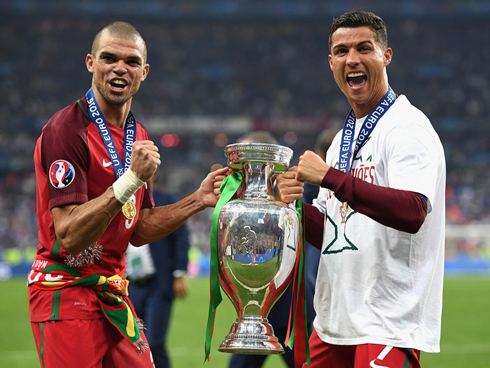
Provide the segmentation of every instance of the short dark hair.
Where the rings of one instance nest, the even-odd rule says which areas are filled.
[[[131,39],[137,41],[139,40],[143,42],[144,48],[143,52],[144,64],[147,60],[147,49],[146,42],[144,38],[138,30],[132,25],[126,22],[121,21],[117,21],[109,24],[100,29],[94,38],[91,50],[91,54],[95,56],[98,48],[98,44],[101,36],[104,32],[116,37],[126,39]]]
[[[332,48],[332,36],[335,31],[340,28],[356,28],[366,26],[372,29],[378,42],[386,49],[388,46],[388,38],[386,24],[381,18],[373,13],[365,11],[352,11],[344,14],[334,19],[330,27],[329,42],[329,47]]]

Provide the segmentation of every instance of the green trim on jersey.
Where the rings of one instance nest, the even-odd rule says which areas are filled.
[[[42,367],[40,368],[45,368],[44,357],[44,334],[43,336],[44,330],[44,322],[41,322],[40,325],[40,332],[41,338],[40,345],[40,349],[39,349],[41,361]]]
[[[341,250],[358,250],[358,248],[354,245],[350,239],[348,239],[345,230],[344,232],[344,237],[347,242],[351,247],[345,247]],[[350,214],[348,215],[345,222],[347,226],[347,222],[351,216],[357,213],[358,212],[354,211]]]
[[[88,113],[85,109],[79,98],[77,101],[77,102],[84,115],[91,121],[92,121],[92,120]]]
[[[52,248],[51,252],[52,256],[56,258],[60,258],[60,254],[61,246],[57,238],[55,238],[55,241]]]
[[[61,289],[60,289],[53,291],[53,295],[52,314],[51,312],[50,320],[59,320],[60,303]]]
[[[337,242],[338,238],[338,227],[330,216],[326,215],[327,220],[333,225],[335,233],[334,239],[327,245],[325,249],[322,253],[323,255],[330,254],[335,254],[343,252],[345,250],[350,250],[355,251],[359,250],[350,239],[348,239],[344,230],[344,237],[346,241],[350,246],[346,246],[340,249],[337,249],[331,250],[331,247]],[[352,211],[347,217],[345,223],[347,226],[347,222],[351,216],[357,213],[356,211]]]
[[[338,253],[338,251],[334,251],[330,252],[329,250],[332,245],[337,241],[338,237],[338,228],[334,221],[329,217],[331,216],[326,215],[327,220],[333,225],[335,232],[335,236],[333,240],[328,244],[322,254],[325,254]]]

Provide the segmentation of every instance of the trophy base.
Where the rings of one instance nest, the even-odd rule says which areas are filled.
[[[254,316],[244,316],[246,317],[237,318],[236,322],[232,325],[230,332],[217,350],[221,352],[241,354],[262,355],[279,354],[283,354],[284,350],[278,339],[275,335],[272,327],[265,318]]]

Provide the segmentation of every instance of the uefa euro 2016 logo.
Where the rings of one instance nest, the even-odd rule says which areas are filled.
[[[65,160],[56,160],[51,164],[49,172],[49,179],[52,186],[59,189],[64,188],[70,185],[73,181],[75,177],[75,171],[73,165],[69,162]]]

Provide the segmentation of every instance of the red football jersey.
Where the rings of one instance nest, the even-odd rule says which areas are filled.
[[[137,211],[136,217],[129,221],[121,212],[116,216],[101,237],[88,249],[76,256],[69,255],[59,244],[56,238],[52,216],[50,209],[57,206],[76,203],[84,203],[103,194],[116,179],[111,160],[96,125],[88,120],[76,102],[54,114],[44,127],[36,145],[34,156],[37,185],[37,210],[39,229],[39,242],[36,259],[31,267],[35,271],[41,271],[47,264],[52,262],[68,264],[82,273],[97,273],[107,277],[116,274],[122,275],[125,271],[125,253],[141,209],[154,207],[150,181],[137,191],[131,199],[135,202]],[[120,158],[124,161],[124,130],[107,122]],[[148,140],[148,133],[141,123],[137,122],[136,140]],[[87,109],[86,99],[82,98],[82,104]]]

